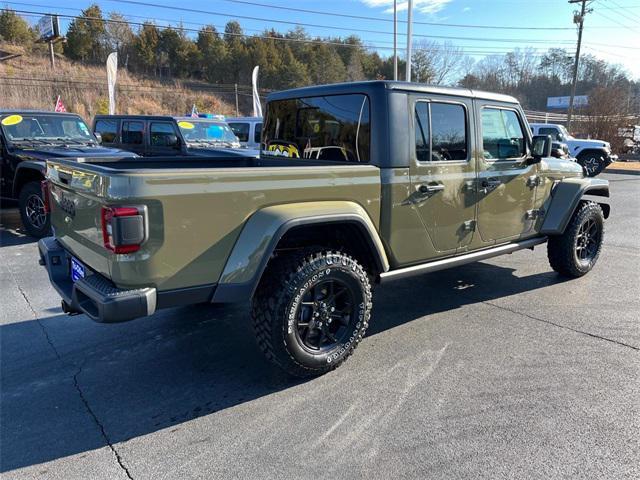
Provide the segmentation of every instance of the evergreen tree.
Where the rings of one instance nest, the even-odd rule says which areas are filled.
[[[104,61],[105,55],[105,46],[107,40],[105,24],[101,9],[98,5],[94,4],[82,12],[79,18],[74,19],[69,26],[67,33],[67,42],[64,49],[65,55],[73,59],[92,62]]]
[[[147,73],[157,73],[157,69],[159,65],[159,61],[158,57],[160,38],[160,33],[157,27],[151,23],[145,23],[140,30],[133,44],[135,59],[135,63],[137,68]]]
[[[0,11],[0,39],[7,42],[21,45],[30,46],[35,40],[35,34],[30,28],[27,22],[20,16],[13,11],[7,8]]]

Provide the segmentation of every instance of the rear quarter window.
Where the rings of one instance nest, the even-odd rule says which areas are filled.
[[[346,162],[368,163],[370,159],[370,110],[368,97],[363,94],[347,94],[274,101],[269,103],[264,129],[263,155],[267,155]]]

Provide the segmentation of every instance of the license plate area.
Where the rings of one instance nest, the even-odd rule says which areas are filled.
[[[70,273],[71,279],[74,283],[81,279],[85,277],[86,273],[86,269],[83,264],[73,257],[71,257],[70,264]]]

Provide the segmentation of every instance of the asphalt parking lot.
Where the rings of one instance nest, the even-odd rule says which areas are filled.
[[[1,397],[0,468],[3,478],[107,479],[266,478],[640,478],[640,176],[607,173],[612,192],[612,217],[607,221],[604,251],[594,271],[579,280],[565,281],[549,269],[544,246],[473,265],[399,281],[375,291],[373,319],[368,335],[345,366],[323,377],[303,381],[291,379],[265,363],[254,342],[244,306],[167,309],[149,318],[118,325],[95,324],[83,316],[63,316],[58,298],[37,261],[36,243],[21,233],[15,210],[2,210],[0,261],[0,323]]]

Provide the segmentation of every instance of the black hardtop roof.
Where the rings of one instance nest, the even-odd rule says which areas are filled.
[[[117,114],[113,115],[105,114],[98,114],[94,116],[94,120],[97,119],[116,119],[139,120],[161,120],[170,121],[174,120],[174,117],[170,115],[154,115],[136,114],[138,115],[130,114]]]
[[[459,87],[446,87],[409,82],[382,80],[350,82],[330,84],[297,88],[271,93],[267,97],[268,101],[333,94],[363,93],[367,94],[380,93],[386,90],[394,90],[410,92],[427,93],[470,98],[477,98],[510,103],[518,103],[517,99],[511,96]]]

